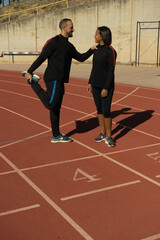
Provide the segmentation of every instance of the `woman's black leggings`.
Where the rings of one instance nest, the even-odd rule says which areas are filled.
[[[101,94],[102,88],[99,88],[92,86],[92,92],[95,104],[97,109],[97,113],[99,114],[103,114],[105,118],[110,118],[111,116],[111,105],[114,89],[115,88],[110,88],[108,91],[108,95],[105,97],[101,97]]]
[[[34,83],[32,80],[31,86],[34,91],[41,101],[46,108],[50,110],[50,119],[51,123],[52,131],[53,136],[56,137],[60,134],[59,126],[60,114],[60,110],[63,98],[64,92],[64,83],[59,81],[54,80],[54,81],[45,82],[47,88],[46,92],[38,83]]]

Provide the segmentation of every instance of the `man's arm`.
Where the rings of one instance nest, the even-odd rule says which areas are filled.
[[[55,44],[53,39],[52,41],[48,41],[44,46],[41,53],[38,58],[34,61],[28,70],[26,75],[25,76],[26,79],[31,81],[33,72],[47,59],[54,50],[55,48]]]
[[[89,58],[93,53],[96,48],[97,50],[97,44],[96,44],[90,48],[87,52],[83,53],[82,54],[78,52],[74,46],[72,47],[74,48],[73,51],[73,58],[81,62],[83,62]]]
[[[32,74],[43,62],[47,59],[54,50],[55,48],[54,40],[50,40],[52,41],[48,41],[43,48],[41,54],[39,56],[33,63],[28,70],[28,73]]]

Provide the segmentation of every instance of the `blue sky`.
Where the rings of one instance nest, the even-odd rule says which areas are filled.
[[[8,0],[4,0],[4,4],[8,4]]]

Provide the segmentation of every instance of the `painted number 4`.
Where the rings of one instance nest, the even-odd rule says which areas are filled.
[[[101,180],[101,178],[96,178],[95,179],[96,175],[92,175],[92,176],[88,174],[82,170],[78,168],[75,173],[73,180],[73,181],[77,181],[87,179],[88,181],[86,182],[91,182]]]

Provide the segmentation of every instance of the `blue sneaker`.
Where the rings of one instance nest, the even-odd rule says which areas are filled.
[[[33,80],[36,84],[40,79],[40,77],[38,75],[34,74],[32,76],[32,82]],[[25,76],[27,72],[28,71],[24,71],[23,70],[22,75],[24,78]],[[31,84],[29,80],[27,80],[28,84]]]
[[[56,137],[52,136],[52,138],[51,142],[53,143],[64,142],[65,143],[73,141],[72,139],[65,135],[62,135],[60,132],[59,136]]]

